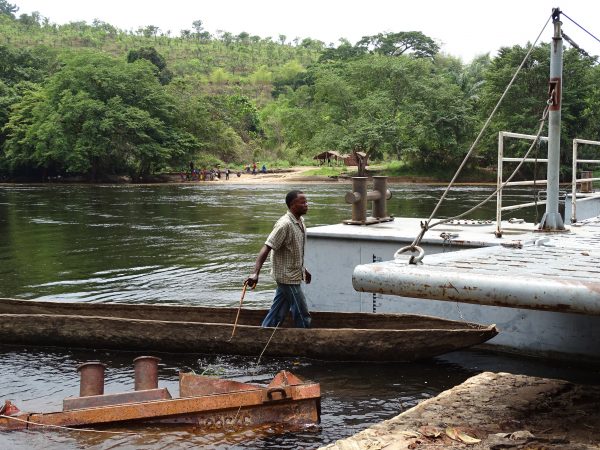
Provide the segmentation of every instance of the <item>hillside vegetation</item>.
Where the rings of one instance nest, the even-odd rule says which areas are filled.
[[[114,175],[127,175],[137,181],[166,170],[180,170],[193,160],[197,166],[239,165],[254,161],[305,162],[324,150],[363,151],[376,161],[400,161],[403,167],[421,172],[447,170],[458,165],[528,50],[519,46],[500,49],[495,59],[484,54],[466,65],[454,56],[440,53],[438,44],[419,31],[404,31],[366,36],[355,44],[342,39],[336,47],[310,38],[264,37],[220,31],[215,37],[204,30],[200,19],[177,35],[150,25],[135,31],[122,31],[105,22],[56,24],[36,13],[19,15],[16,6],[0,1],[0,178],[82,175],[90,180],[101,180]],[[515,85],[480,142],[472,167],[494,165],[498,130],[534,134],[546,103],[549,60],[549,44],[536,46]],[[574,49],[566,49],[563,93],[563,138],[566,149],[573,137],[599,140],[600,71],[596,57],[584,56]],[[525,144],[515,144],[507,150],[515,155],[525,152]]]

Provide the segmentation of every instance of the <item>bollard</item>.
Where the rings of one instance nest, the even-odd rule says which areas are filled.
[[[161,358],[150,356],[141,356],[134,359],[135,384],[134,391],[153,389],[158,389],[158,363]]]
[[[367,194],[367,177],[352,177],[353,191],[346,194],[345,199],[346,202],[352,204],[352,222],[361,223],[366,223]]]
[[[77,370],[80,374],[80,397],[84,397],[104,394],[104,375],[106,366],[98,361],[93,361],[84,363],[78,366]]]
[[[352,204],[352,219],[343,221],[347,224],[366,225],[394,220],[387,215],[387,200],[391,198],[392,194],[387,188],[387,176],[374,176],[374,191],[367,191],[367,177],[353,177],[353,191],[345,194],[345,202]],[[373,216],[368,218],[366,214],[368,200],[373,201]]]
[[[373,186],[374,190],[372,199],[373,201],[373,217],[379,219],[389,219],[387,212],[387,200],[391,198],[392,194],[387,188],[387,176],[373,176]]]

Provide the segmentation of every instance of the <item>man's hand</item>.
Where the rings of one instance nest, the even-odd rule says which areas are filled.
[[[251,275],[246,279],[245,283],[248,287],[252,289],[257,285],[258,281],[258,273],[257,275],[256,273]]]
[[[305,274],[304,272],[305,277],[304,278],[306,283],[310,285],[312,277],[310,273],[307,269],[304,269]]]

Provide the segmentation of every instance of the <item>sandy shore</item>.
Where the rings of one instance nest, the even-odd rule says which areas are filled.
[[[242,172],[238,178],[236,171],[230,174],[229,180],[225,180],[225,176],[223,173],[220,179],[209,181],[183,181],[183,183],[227,183],[250,184],[272,184],[285,183],[308,182],[336,182],[340,180],[350,180],[350,178],[339,178],[323,176],[309,176],[305,174],[318,168],[312,166],[299,166],[285,169],[276,169],[263,173],[258,173],[254,175],[250,173]],[[173,180],[181,181],[179,175]]]
[[[318,167],[312,166],[298,166],[285,169],[275,169],[266,173],[259,173],[252,175],[251,173],[241,172],[239,178],[235,172],[231,172],[229,180],[225,180],[224,174],[218,179],[211,181],[183,181],[183,183],[228,183],[251,184],[277,184],[282,183],[291,184],[300,182],[303,183],[320,183],[335,182],[352,183],[351,176],[356,176],[356,172],[350,172],[350,174],[337,177],[311,175],[307,175],[308,172],[318,169]],[[405,176],[401,177],[388,177],[388,183],[417,183],[446,185],[448,182],[440,182],[426,177],[410,176]],[[173,182],[182,182],[179,175],[172,175],[171,177]]]

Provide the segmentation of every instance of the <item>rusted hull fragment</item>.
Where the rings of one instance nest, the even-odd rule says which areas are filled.
[[[279,383],[265,387],[233,382],[229,383],[247,386],[244,390],[222,393],[210,393],[202,395],[171,399],[129,402],[120,404],[87,407],[50,413],[40,413],[20,414],[8,417],[0,417],[0,429],[8,430],[27,429],[37,429],[49,426],[80,427],[119,425],[134,423],[191,424],[207,430],[250,428],[272,423],[279,423],[295,426],[301,426],[320,423],[320,384],[303,382],[292,375],[292,383]],[[189,385],[182,391],[193,395],[194,386],[206,381],[209,387],[219,385],[221,391],[224,383],[210,383],[207,378],[191,374],[186,374],[181,377]],[[148,395],[146,391],[137,391],[130,395]],[[91,399],[92,404],[99,399]],[[299,383],[293,384],[297,379]]]

